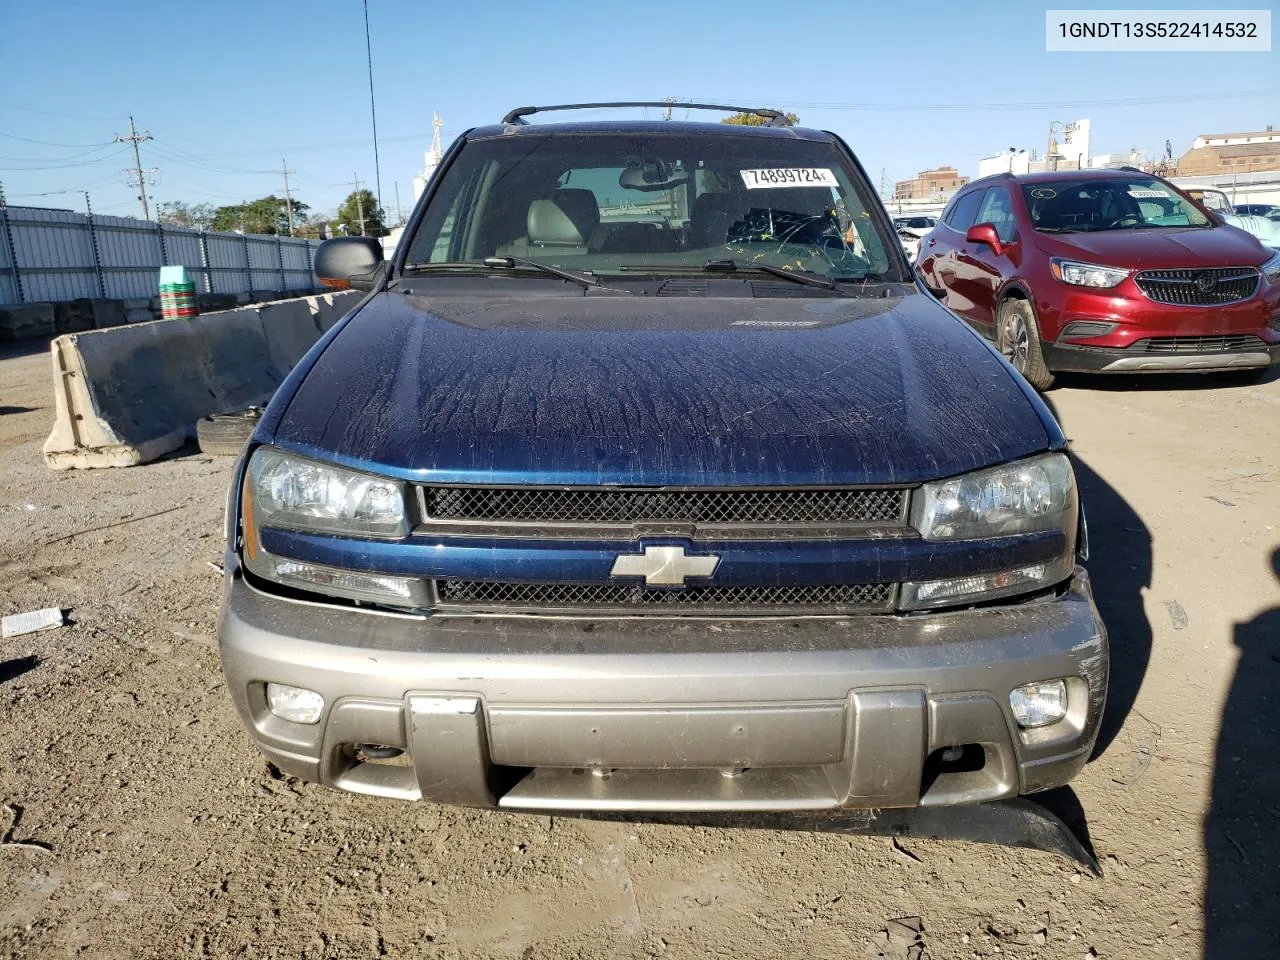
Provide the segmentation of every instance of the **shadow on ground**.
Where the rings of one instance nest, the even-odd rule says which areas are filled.
[[[1110,637],[1111,670],[1107,704],[1093,757],[1100,756],[1113,742],[1136,702],[1151,656],[1152,630],[1143,605],[1143,594],[1152,582],[1153,557],[1151,533],[1142,520],[1121,494],[1079,456],[1072,456],[1086,517],[1090,551],[1088,566],[1095,600]],[[1059,417],[1050,397],[1044,397],[1052,412]]]
[[[1239,659],[1222,716],[1215,758],[1210,811],[1205,822],[1204,839],[1208,868],[1205,912],[1205,960],[1234,960],[1238,958],[1280,957],[1280,607],[1273,607],[1233,629]],[[1279,548],[1269,557],[1273,574],[1280,580],[1280,552]]]
[[[36,668],[41,663],[37,656],[25,656],[8,660],[0,661],[0,684],[10,681]]]

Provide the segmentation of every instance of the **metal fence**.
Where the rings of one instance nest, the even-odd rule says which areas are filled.
[[[298,238],[189,230],[128,218],[81,214],[61,210],[12,206],[0,208],[0,305],[60,301],[84,298],[140,299],[156,296],[161,265],[186,265],[200,293],[227,294],[309,289],[315,286],[312,270],[316,241]]]

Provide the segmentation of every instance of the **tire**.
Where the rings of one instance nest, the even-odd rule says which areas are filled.
[[[1040,328],[1030,304],[1021,298],[1012,298],[1003,302],[999,310],[997,324],[997,344],[1001,352],[1038,392],[1048,390],[1053,384],[1055,379],[1044,358]]]
[[[1271,370],[1270,366],[1231,370],[1217,371],[1206,374],[1211,380],[1225,386],[1242,386],[1260,382],[1267,377]]]
[[[238,456],[256,428],[261,415],[261,408],[254,407],[228,414],[223,414],[202,418],[197,424],[197,442],[202,453],[219,456]]]

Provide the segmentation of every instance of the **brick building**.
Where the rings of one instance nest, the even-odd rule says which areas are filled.
[[[1280,135],[1269,126],[1263,131],[1222,134],[1208,134],[1197,137],[1190,149],[1177,160],[1178,175],[1188,176],[1280,170]]]
[[[896,182],[894,200],[921,199],[935,199],[952,192],[968,183],[970,178],[959,175],[957,170],[949,165],[922,171],[915,178]]]

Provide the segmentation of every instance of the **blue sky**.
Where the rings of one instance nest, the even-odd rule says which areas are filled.
[[[445,143],[469,126],[496,121],[508,108],[522,104],[671,97],[780,107],[798,112],[804,125],[834,130],[848,141],[873,177],[906,178],[921,168],[950,163],[972,177],[979,158],[1011,146],[1044,151],[1049,121],[1092,118],[1092,152],[1124,151],[1135,145],[1157,153],[1169,139],[1177,156],[1198,133],[1280,125],[1280,53],[1045,53],[1044,5],[1011,3],[706,0],[681,4],[560,0],[551,2],[421,3],[369,0],[384,206],[394,215],[394,183],[407,209],[436,111],[445,119]],[[44,0],[0,5],[0,178],[10,202],[84,209],[79,190],[89,189],[96,211],[133,216],[139,205],[119,173],[133,157],[110,139],[127,131],[127,114],[156,139],[142,145],[143,165],[161,169],[152,199],[225,204],[282,191],[281,160],[287,157],[294,195],[321,212],[336,208],[356,174],[372,188],[375,180],[361,0],[213,0],[175,4],[149,0]],[[1160,0],[1165,9],[1210,6]]]

